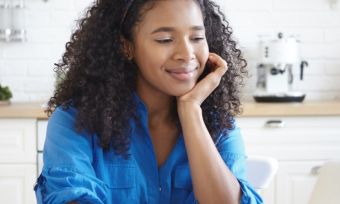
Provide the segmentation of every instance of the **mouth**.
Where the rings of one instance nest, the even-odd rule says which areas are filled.
[[[184,81],[186,81],[192,79],[194,77],[195,73],[198,69],[198,67],[196,67],[192,69],[185,68],[181,68],[171,69],[165,70],[166,72],[170,74],[170,76],[171,76],[177,80]]]

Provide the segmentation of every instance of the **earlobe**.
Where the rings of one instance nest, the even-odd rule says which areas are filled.
[[[120,40],[121,42],[122,48],[122,52],[123,52],[125,57],[130,61],[133,59],[133,51],[131,42],[130,42],[126,39],[123,37],[122,36]]]
[[[126,51],[125,54],[126,58],[130,61],[133,59],[133,55],[128,51]]]

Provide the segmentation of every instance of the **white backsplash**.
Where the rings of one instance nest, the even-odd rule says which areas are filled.
[[[240,46],[245,52],[245,56],[248,61],[248,67],[251,75],[243,92],[244,100],[252,100],[251,95],[255,89],[256,75],[255,68],[257,52],[258,35],[274,35],[279,32],[291,35],[298,35],[301,41],[302,57],[309,62],[309,67],[306,68],[304,81],[294,84],[299,90],[307,93],[307,100],[340,100],[340,8],[332,9],[329,1],[324,0],[217,0],[216,1],[223,4],[222,9],[226,14],[234,31],[234,37],[239,42]],[[75,25],[77,17],[92,0],[49,0],[45,2],[41,0],[26,0],[25,21],[27,32],[27,41],[23,43],[8,43],[0,42],[0,83],[9,86],[13,92],[13,101],[45,101],[51,96],[54,86],[53,64],[58,62],[65,48],[65,44],[68,40]]]

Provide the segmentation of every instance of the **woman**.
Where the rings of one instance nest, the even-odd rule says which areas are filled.
[[[44,150],[44,166],[35,188],[38,203],[220,203],[262,203],[261,199],[247,182],[245,176],[245,155],[242,139],[233,118],[239,111],[240,101],[237,93],[245,71],[246,63],[231,37],[231,30],[217,6],[209,0],[98,0],[89,10],[67,45],[62,60],[57,66],[57,70],[65,73],[65,78],[59,85],[49,103],[48,111],[51,115],[49,122]]]

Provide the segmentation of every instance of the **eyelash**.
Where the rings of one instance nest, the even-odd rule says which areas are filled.
[[[155,41],[161,44],[167,44],[173,41],[171,40],[173,39],[160,39],[162,40],[157,40]]]
[[[157,40],[155,41],[161,44],[167,44],[172,42],[174,40],[170,39],[160,39],[162,40]],[[201,41],[205,39],[204,37],[196,37],[190,40],[193,40],[191,41],[197,42]]]

